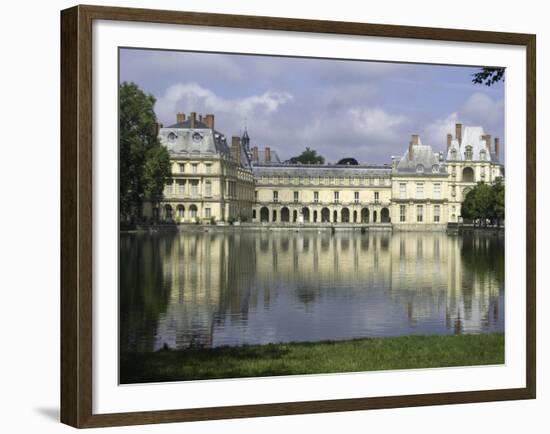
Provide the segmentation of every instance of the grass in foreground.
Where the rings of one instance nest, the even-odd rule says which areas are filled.
[[[248,345],[237,347],[221,347],[209,349],[163,350],[152,353],[128,353],[121,356],[120,377],[122,384],[132,383],[249,377],[367,371],[500,364],[504,364],[504,334],[499,333],[472,335],[438,336],[410,336],[339,341],[258,345]]]

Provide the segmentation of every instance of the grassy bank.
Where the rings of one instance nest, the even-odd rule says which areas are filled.
[[[121,383],[128,383],[247,377],[346,372],[439,367],[504,364],[504,336],[501,332],[490,334],[446,336],[408,336],[391,338],[363,339],[329,342],[250,345],[235,347],[222,347],[210,349],[162,350],[152,353],[133,353],[123,354],[121,358]]]

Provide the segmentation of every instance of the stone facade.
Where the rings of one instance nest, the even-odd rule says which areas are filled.
[[[254,179],[247,151],[241,142],[240,137],[232,137],[230,146],[225,136],[214,128],[214,115],[210,114],[198,118],[194,112],[186,119],[185,114],[179,113],[175,124],[159,130],[160,143],[167,147],[171,158],[172,182],[165,187],[164,199],[157,211],[153,210],[161,221],[183,223],[211,222],[244,219],[251,219],[254,196]]]
[[[160,219],[184,223],[191,222],[239,220],[258,223],[281,224],[326,224],[387,225],[397,230],[444,230],[448,224],[460,222],[460,209],[466,193],[480,181],[491,183],[504,176],[504,168],[499,162],[499,138],[492,147],[491,138],[481,127],[465,127],[457,123],[455,135],[448,134],[446,153],[434,151],[431,146],[422,144],[420,137],[414,133],[403,155],[384,165],[355,164],[355,159],[345,159],[348,164],[324,165],[303,165],[282,163],[274,149],[251,147],[247,129],[241,137],[233,137],[229,146],[224,135],[214,129],[214,116],[210,114],[197,119],[192,112],[187,120],[183,114],[178,114],[177,123],[159,131],[160,142],[168,148],[172,162],[172,183],[166,186],[165,198],[158,211]]]

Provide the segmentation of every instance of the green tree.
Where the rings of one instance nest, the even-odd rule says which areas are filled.
[[[476,84],[485,84],[486,86],[490,86],[504,79],[505,68],[484,67],[478,72],[473,74],[472,82]]]
[[[501,223],[505,216],[505,188],[501,178],[498,178],[492,187],[493,219],[495,219],[499,228]]]
[[[504,215],[504,186],[501,180],[497,180],[493,186],[480,182],[470,191],[466,195],[461,207],[461,216],[466,219],[470,219],[474,221],[474,225],[478,221],[485,226],[488,219],[492,221],[496,220],[499,227]]]
[[[481,181],[475,188],[474,207],[476,218],[480,219],[480,223],[486,226],[486,220],[491,217],[492,203],[492,196],[491,187]]]
[[[154,204],[160,201],[165,183],[170,179],[169,155],[166,149],[159,144],[157,136],[157,120],[154,111],[155,98],[151,95],[147,95],[134,83],[125,82],[120,85],[119,94],[119,104],[120,164],[119,168],[120,208],[120,215],[121,221],[134,222],[141,219],[143,202],[148,199]]]
[[[322,156],[317,154],[317,151],[313,150],[308,147],[299,155],[291,158],[289,162],[293,164],[324,164],[325,160]]]
[[[475,220],[475,188],[467,193],[462,203],[461,208],[461,214],[462,218],[470,220]]]

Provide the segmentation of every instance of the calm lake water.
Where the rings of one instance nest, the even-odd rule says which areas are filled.
[[[189,233],[161,234],[122,234],[120,257],[120,351],[154,351],[166,345],[173,348],[203,347],[297,341],[338,340],[362,337],[377,337],[416,334],[453,334],[504,331],[504,237],[500,234],[483,232],[451,237],[444,233],[390,233],[314,232]]]

